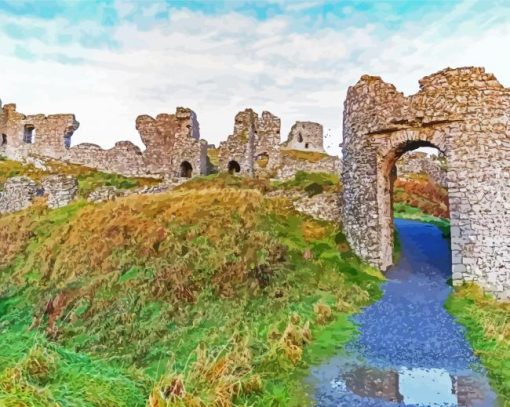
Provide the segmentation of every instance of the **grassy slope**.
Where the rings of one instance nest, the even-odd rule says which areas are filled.
[[[466,285],[455,289],[446,304],[447,309],[467,328],[467,336],[475,352],[481,359],[488,372],[492,386],[501,397],[505,407],[510,406],[510,303],[499,303],[489,296],[483,294],[479,288],[473,285]]]
[[[300,383],[308,364],[317,362],[353,336],[356,330],[346,317],[379,296],[379,276],[355,258],[341,232],[329,223],[316,221],[294,212],[285,200],[268,200],[261,192],[268,188],[267,182],[223,176],[197,178],[173,192],[154,196],[135,196],[95,206],[81,200],[68,207],[50,211],[38,205],[20,213],[0,217],[0,381],[0,405],[31,405],[144,406],[148,397],[152,407],[187,405],[304,405],[306,394]]]
[[[423,212],[430,215],[441,218],[449,218],[448,205],[448,194],[447,190],[431,181],[427,175],[423,174],[412,174],[407,178],[399,178],[395,181],[394,188],[394,202],[400,204],[414,207],[419,209]]]

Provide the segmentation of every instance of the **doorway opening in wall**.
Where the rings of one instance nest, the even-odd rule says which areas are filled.
[[[3,133],[2,132],[1,145],[1,146],[5,146],[7,143],[7,135]]]
[[[228,172],[231,174],[239,173],[241,169],[241,168],[238,162],[234,160],[231,160],[228,164]]]
[[[449,236],[449,203],[446,179],[447,169],[446,157],[438,148],[429,142],[419,141],[408,141],[394,151],[393,156],[387,161],[388,166],[385,170],[388,174],[386,178],[389,191],[390,202],[388,204],[390,211],[391,232],[394,232],[394,219],[401,219],[424,222],[437,226],[445,237]],[[393,256],[397,255],[399,250],[398,236],[392,242],[394,247]]]
[[[193,169],[191,165],[188,161],[183,161],[180,166],[180,177],[187,178],[191,178],[192,176]]]
[[[35,128],[33,125],[27,124],[24,128],[23,141],[24,143],[31,144],[35,142],[35,132],[36,134]]]

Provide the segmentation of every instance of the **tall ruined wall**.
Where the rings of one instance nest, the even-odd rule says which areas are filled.
[[[257,123],[254,141],[254,171],[255,175],[264,176],[276,176],[276,171],[280,164],[280,156],[279,154],[281,119],[267,111],[264,111]]]
[[[219,150],[219,165],[220,171],[238,172],[237,170],[233,171],[232,165],[235,161],[239,166],[241,175],[270,175],[275,172],[279,165],[279,157],[280,129],[281,123],[279,118],[266,111],[263,112],[260,118],[257,113],[250,108],[236,114],[233,134],[229,136],[226,141],[220,143]]]
[[[446,174],[446,167],[442,161],[438,156],[429,155],[422,152],[414,152],[403,155],[396,163],[398,177],[406,177],[410,175],[419,173],[426,174],[437,184],[443,187],[447,187]]]
[[[363,76],[357,84],[349,88],[344,107],[343,182],[343,222],[349,241],[359,255],[374,265],[384,269],[391,264],[391,250],[393,238],[391,196],[392,182],[391,171],[398,158],[405,152],[421,146],[435,146],[447,157],[447,177],[451,219],[452,271],[454,283],[474,281],[500,298],[510,298],[510,273],[508,269],[510,256],[510,90],[505,88],[490,74],[485,73],[483,68],[445,69],[420,80],[420,92],[408,97],[396,91],[395,87],[382,81],[379,77]]]
[[[75,116],[71,114],[59,114],[46,116],[42,114],[32,115],[27,116],[16,111],[16,104],[7,104],[1,107],[0,118],[0,152],[9,157],[15,159],[20,159],[25,156],[31,154],[36,154],[45,155],[56,158],[63,156],[69,148],[71,137],[78,128],[80,124],[75,120]]]
[[[323,126],[318,123],[312,122],[307,122],[297,121],[292,127],[288,137],[287,141],[282,144],[283,149],[284,148],[304,151],[325,152],[323,145]]]
[[[144,152],[130,141],[118,141],[112,149],[105,149],[93,144],[85,143],[70,147],[71,137],[79,125],[73,115],[38,115],[26,116],[16,111],[16,105],[10,104],[2,107],[0,115],[0,153],[12,159],[21,160],[30,155],[38,155],[72,163],[85,165],[108,172],[119,173],[128,176],[171,176],[178,177],[182,174],[181,165],[185,162],[189,163],[192,169],[191,175],[205,174],[207,170],[207,142],[200,140],[199,127],[196,115],[191,109],[178,107],[175,114],[160,114],[155,119],[146,115],[138,116],[136,123],[136,127],[146,148]]]

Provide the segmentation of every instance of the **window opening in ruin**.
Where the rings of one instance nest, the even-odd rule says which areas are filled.
[[[300,143],[304,142],[303,141],[303,138],[301,133],[298,133],[297,141]]]
[[[308,149],[309,147],[309,143],[305,143],[305,148]]]
[[[25,125],[24,129],[24,133],[23,138],[24,143],[30,144],[34,143],[35,139],[35,127],[32,125]]]
[[[257,155],[255,161],[259,168],[266,168],[269,162],[269,154],[266,152],[264,152]]]
[[[71,132],[67,132],[64,137],[64,146],[67,150],[68,149],[71,147],[71,140],[72,134]]]
[[[180,166],[180,177],[187,178],[191,178],[193,170],[192,166],[191,165],[188,161],[183,161]]]
[[[241,169],[240,165],[237,161],[233,160],[228,163],[228,171],[230,174],[239,173]]]
[[[3,133],[2,132],[2,136],[1,145],[3,146],[7,144],[7,135]]]

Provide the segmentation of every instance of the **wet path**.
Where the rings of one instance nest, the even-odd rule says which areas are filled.
[[[384,295],[381,300],[367,308],[353,319],[360,327],[360,336],[348,345],[345,352],[313,370],[310,379],[315,390],[317,406],[346,406],[350,407],[391,406],[464,406],[469,407],[496,406],[495,397],[488,384],[482,369],[463,335],[463,328],[448,314],[443,305],[451,289],[446,283],[450,275],[450,254],[448,243],[435,226],[412,221],[396,220],[402,248],[401,259],[387,275],[389,280],[383,287]]]

